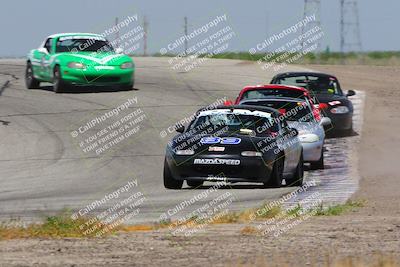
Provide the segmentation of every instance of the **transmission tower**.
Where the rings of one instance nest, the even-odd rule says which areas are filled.
[[[340,29],[341,35],[340,42],[341,52],[356,51],[362,51],[362,47],[360,33],[360,29],[357,0],[340,0],[341,10]]]
[[[308,22],[308,24],[304,27],[302,27],[302,35],[306,32],[316,27],[317,25],[321,30],[320,12],[321,8],[321,4],[320,0],[305,0],[304,7],[303,19],[305,19],[311,17],[315,15],[315,20]],[[317,45],[317,47],[316,51],[320,50],[321,44],[320,39],[322,38],[319,38],[312,42]],[[306,43],[307,39],[302,39],[302,45],[303,49],[310,45],[306,45]]]

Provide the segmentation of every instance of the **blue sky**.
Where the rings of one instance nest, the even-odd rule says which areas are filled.
[[[47,35],[60,32],[102,32],[113,25],[115,17],[123,18],[129,15],[137,14],[140,20],[146,15],[150,24],[149,29],[148,42],[149,52],[155,52],[183,34],[183,17],[187,16],[189,20],[189,31],[203,25],[218,15],[227,14],[228,18],[228,23],[236,33],[236,37],[230,41],[229,49],[235,51],[246,51],[270,35],[291,26],[302,18],[304,1],[300,0],[260,0],[248,1],[226,0],[203,0],[199,1],[185,0],[172,0],[166,1],[144,0],[131,1],[125,0],[110,1],[88,0],[72,0],[68,1],[50,0],[27,1],[17,0],[2,0],[0,12],[0,31],[2,43],[0,47],[0,56],[24,56],[29,50],[38,46]],[[400,20],[398,13],[400,9],[400,1],[396,0],[359,0],[359,12],[363,49],[367,51],[376,50],[399,50],[400,36],[398,27]],[[325,34],[322,43],[323,47],[329,46],[331,50],[339,50],[339,0],[322,0],[321,17],[322,28]]]

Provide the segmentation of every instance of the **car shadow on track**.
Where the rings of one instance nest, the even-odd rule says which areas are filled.
[[[355,131],[352,129],[351,131],[345,130],[341,131],[337,130],[330,130],[326,131],[326,139],[339,138],[351,137],[355,136],[359,136],[359,133]]]
[[[94,93],[113,92],[134,91],[138,91],[140,89],[136,88],[128,89],[124,89],[112,87],[85,86],[83,87],[74,87],[63,90],[61,94],[66,93],[72,94],[89,93]],[[39,88],[34,90],[36,90],[54,91],[52,86],[51,86],[42,86]]]
[[[280,189],[276,187],[265,187],[264,185],[260,184],[228,184],[224,186],[218,187],[218,190],[222,190],[243,189],[241,190],[248,189]],[[200,190],[209,189],[216,185],[204,185],[202,186],[196,187],[192,187],[186,186],[188,187],[183,187],[182,190]],[[282,185],[282,187],[280,188],[292,187],[291,185]]]

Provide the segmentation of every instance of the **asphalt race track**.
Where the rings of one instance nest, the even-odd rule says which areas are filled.
[[[177,72],[172,69],[166,58],[136,58],[135,62],[137,67],[135,90],[111,92],[100,90],[95,91],[84,89],[75,92],[55,94],[49,85],[43,85],[41,89],[29,90],[25,88],[24,79],[25,62],[21,60],[0,60],[0,219],[20,218],[26,221],[33,221],[47,215],[59,212],[64,209],[81,210],[91,203],[97,203],[86,215],[95,212],[101,212],[133,194],[139,192],[144,196],[144,201],[138,205],[140,212],[127,219],[127,223],[151,221],[184,215],[201,206],[214,196],[228,193],[234,201],[228,206],[230,210],[258,206],[262,203],[278,199],[283,195],[296,189],[292,186],[278,189],[263,189],[258,185],[237,184],[225,186],[205,197],[201,192],[211,192],[209,184],[199,189],[190,189],[185,184],[183,190],[167,190],[163,188],[162,177],[165,146],[175,133],[169,133],[170,126],[190,115],[199,108],[225,98],[233,99],[244,85],[268,83],[275,72],[261,70],[257,64],[232,60],[209,60],[199,67],[189,72]],[[357,187],[358,179],[353,152],[362,120],[362,91],[352,98],[356,108],[354,136],[328,139],[326,147],[326,170],[306,172],[306,181],[312,181],[316,184],[305,194],[300,194],[297,198],[305,197],[308,193],[318,191],[326,202],[344,202]],[[112,125],[124,115],[139,109],[143,118],[125,132],[135,128],[121,141],[97,155],[94,150],[83,150],[89,143],[87,139],[99,132],[106,125]],[[72,133],[82,126],[127,102],[131,98],[128,108],[74,137]],[[136,185],[125,192],[100,204],[98,202],[125,185],[130,181],[138,181]],[[289,70],[306,70],[291,65]]]

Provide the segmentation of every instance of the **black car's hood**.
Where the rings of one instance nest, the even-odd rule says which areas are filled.
[[[188,135],[184,133],[183,134],[179,134],[173,138],[169,146],[170,149],[177,150],[175,149],[184,150],[189,149],[194,150],[196,154],[198,153],[202,154],[205,153],[209,153],[209,147],[211,146],[222,147],[226,148],[221,153],[236,153],[240,154],[241,151],[249,150],[252,151],[257,151],[257,141],[265,138],[252,137],[245,135],[223,135],[217,136],[221,139],[225,138],[234,139],[240,139],[240,142],[236,143],[232,143],[224,144],[220,142],[201,142],[201,138],[213,138],[213,135],[202,135],[204,136],[196,135]]]

